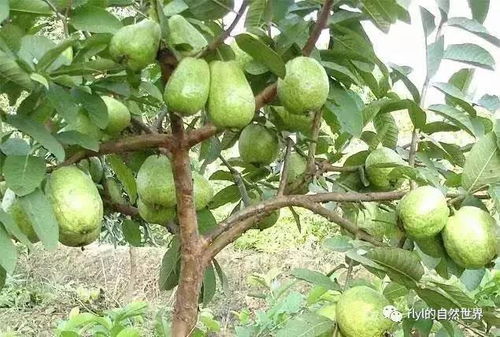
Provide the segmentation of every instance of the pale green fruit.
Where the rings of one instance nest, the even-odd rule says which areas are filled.
[[[188,57],[181,61],[167,83],[164,95],[164,98],[169,110],[184,116],[192,115],[198,112],[204,108],[208,98],[210,83],[210,72],[208,64],[205,60]]]
[[[449,217],[448,221],[442,233],[443,240],[446,251],[453,261],[463,268],[472,269],[482,268],[492,260],[496,254],[496,240],[495,236],[496,226],[496,221],[490,214],[478,208],[469,206],[465,206],[458,210],[453,216]]]
[[[295,152],[292,152],[289,157],[288,170],[286,173],[287,177],[287,181],[289,184],[295,182],[300,176],[306,172],[307,166],[307,162],[306,158]]]
[[[107,191],[112,202],[118,204],[126,204],[126,201],[122,194],[122,191],[120,186],[118,182],[113,178],[107,178],[105,181],[105,187]]]
[[[280,209],[277,210],[272,212],[267,216],[265,217],[256,224],[255,227],[261,230],[261,231],[269,228],[275,225],[279,219],[280,217]],[[263,200],[262,195],[254,191],[252,191],[248,193],[251,205],[254,205],[259,203]]]
[[[208,44],[205,38],[198,30],[181,15],[173,15],[168,20],[168,28],[167,43],[169,47],[182,56],[194,56],[204,49]]]
[[[175,208],[168,208],[156,205],[149,205],[144,203],[140,197],[137,202],[138,211],[140,216],[147,222],[153,224],[159,224],[163,225],[172,220],[176,218],[176,212]]]
[[[230,45],[235,55],[235,61],[240,67],[244,72],[246,66],[251,62],[253,61],[253,57],[251,56],[240,48],[237,44],[237,43],[233,41]]]
[[[51,203],[59,225],[59,240],[62,244],[75,247],[87,245],[96,240],[99,236],[101,229],[101,225],[103,218],[103,204],[98,191],[91,178],[75,166],[68,166],[57,169],[51,173],[47,183],[47,196]]]
[[[85,159],[81,161],[78,163],[78,167],[89,174],[94,182],[98,183],[102,180],[104,173],[104,169],[101,162],[99,158],[95,157],[90,157],[89,159]]]
[[[267,165],[273,162],[277,157],[279,153],[279,141],[277,135],[272,131],[264,126],[256,124],[250,124],[244,128],[240,135],[238,146],[240,156],[242,160],[248,163],[256,165]]]
[[[382,337],[384,333],[391,329],[393,325],[392,321],[384,317],[383,312],[384,307],[390,304],[388,300],[379,293],[371,288],[364,286],[356,286],[344,292],[340,297],[337,303],[336,310],[336,317],[338,326],[345,337]]]
[[[281,102],[290,113],[301,114],[312,111],[317,111],[324,105],[327,99],[329,91],[329,82],[327,73],[320,63],[314,59],[309,57],[300,56],[288,61],[286,65],[286,76],[282,79],[278,80],[277,92]]]
[[[293,132],[300,132],[306,135],[310,135],[311,134],[314,116],[312,114],[308,113],[301,115],[289,113],[284,107],[277,106],[272,109],[274,112],[274,123],[279,129],[288,131]]]
[[[251,88],[245,77],[244,73],[234,61],[223,62],[221,61],[215,61],[210,64],[211,84],[209,98],[208,110],[210,118],[215,125],[220,128],[230,128],[241,129],[251,122],[255,113],[255,99]]]
[[[206,207],[212,199],[214,194],[213,189],[209,181],[204,177],[198,173],[194,172],[193,175],[194,202],[195,204],[196,210],[200,210]]]
[[[449,215],[449,211],[445,197],[440,190],[431,186],[421,186],[407,193],[401,200],[398,206],[398,213],[406,232],[411,238],[420,239],[432,238],[438,234],[445,226]]]
[[[6,210],[12,217],[23,234],[25,234],[29,240],[33,243],[40,241],[34,229],[31,221],[28,215],[23,208],[19,201],[16,199]]]
[[[112,57],[118,62],[124,64],[133,71],[138,71],[155,62],[156,57],[159,46],[161,32],[160,27],[157,23],[148,19],[146,19],[136,24],[129,25],[119,29],[112,38],[110,43],[109,50]]]
[[[128,109],[124,104],[117,100],[111,97],[107,96],[103,96],[101,97],[106,105],[108,113],[108,124],[104,131],[108,134],[112,136],[116,136],[125,128],[130,125],[131,117],[130,113]]]
[[[369,182],[376,188],[382,190],[391,190],[397,183],[390,180],[388,176],[395,167],[377,167],[377,165],[388,165],[393,164],[396,166],[401,166],[406,164],[401,157],[394,151],[384,146],[373,151],[367,156],[365,164],[366,172]]]
[[[444,250],[442,239],[440,234],[430,238],[424,239],[418,239],[414,240],[415,242],[422,252],[430,256],[438,258],[443,256],[445,251]]]
[[[169,159],[163,155],[151,155],[143,163],[140,168],[137,175],[137,192],[144,203],[152,205],[156,205],[168,208],[173,208],[177,203],[176,199],[175,186],[171,165]]]

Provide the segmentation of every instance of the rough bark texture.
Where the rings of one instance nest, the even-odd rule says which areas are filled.
[[[182,120],[172,114],[172,132],[176,140],[176,145],[172,152],[172,167],[175,183],[177,202],[177,208],[180,232],[181,250],[181,268],[173,316],[173,321],[172,332],[174,337],[184,337],[190,335],[196,323],[198,311],[198,297],[201,289],[205,266],[202,260],[203,246],[203,240],[198,231],[197,220],[193,197],[193,186],[190,163],[188,139],[184,130]]]

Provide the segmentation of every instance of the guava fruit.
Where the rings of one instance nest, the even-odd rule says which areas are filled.
[[[255,110],[255,100],[250,86],[245,77],[244,73],[234,61],[222,62],[224,61],[213,61],[210,65],[211,82],[209,95],[208,112],[213,123],[220,128],[228,128],[241,129],[251,122],[254,116]]]
[[[183,116],[189,116],[198,112],[204,108],[208,98],[210,83],[210,70],[208,64],[205,60],[188,57],[182,59],[169,79],[165,89],[164,96],[165,101],[169,110],[178,113]]]
[[[384,317],[383,312],[384,307],[390,304],[388,300],[382,295],[373,289],[366,286],[356,286],[344,292],[339,298],[336,308],[336,318],[338,326],[345,337],[382,337],[386,331],[390,330],[393,325],[392,321]]]
[[[233,41],[230,45],[235,55],[235,59],[234,60],[240,67],[243,71],[244,71],[247,65],[254,60],[253,57],[241,49],[235,41]]]
[[[431,238],[438,234],[445,226],[449,215],[449,211],[445,197],[440,190],[431,186],[421,186],[407,193],[400,201],[398,207],[398,214],[403,224],[405,230],[409,237],[417,239],[422,239]]]
[[[168,34],[166,40],[169,47],[175,52],[183,56],[194,56],[204,49],[208,44],[205,38],[194,26],[181,15],[173,15],[168,20]]]
[[[18,200],[16,199],[6,210],[12,217],[22,233],[26,235],[29,240],[33,243],[40,241],[33,227],[32,223],[27,214]]]
[[[307,159],[302,156],[296,152],[292,152],[289,157],[288,170],[286,173],[287,177],[287,183],[289,184],[294,182],[303,174],[304,174],[307,168]]]
[[[65,166],[57,169],[53,171],[48,179],[46,187],[47,191],[47,196],[54,210],[55,215],[59,225],[59,240],[62,244],[73,247],[83,246],[89,244],[98,238],[101,230],[101,225],[103,218],[103,204],[98,191],[91,178],[75,166]]]
[[[280,129],[292,132],[300,132],[306,135],[310,135],[312,128],[314,116],[310,113],[300,115],[289,113],[284,107],[276,106],[272,107],[274,124]]]
[[[288,61],[286,65],[286,74],[284,78],[278,80],[277,92],[281,102],[286,109],[291,113],[297,114],[301,114],[312,111],[317,111],[323,106],[327,99],[329,91],[329,82],[327,73],[320,63],[314,59],[309,57],[300,56]]]
[[[106,178],[104,184],[104,186],[107,191],[112,202],[118,204],[126,204],[126,201],[122,194],[122,191],[120,186],[118,182],[113,178]]]
[[[93,181],[97,183],[101,181],[103,177],[104,173],[104,170],[101,162],[99,158],[97,157],[90,157],[90,158],[80,161],[77,166],[82,170],[90,175]]]
[[[189,6],[189,10],[195,18],[203,21],[221,19],[234,8],[234,0],[219,0],[215,1],[211,0],[185,0],[184,2]]]
[[[103,134],[102,130],[99,129],[90,119],[84,111],[80,111],[77,115],[74,121],[65,126],[61,131],[76,131],[80,133],[88,136],[94,139],[98,140],[102,138]]]
[[[138,211],[140,216],[147,222],[153,224],[160,224],[162,225],[172,220],[176,217],[176,212],[175,208],[169,208],[156,205],[149,205],[144,203],[140,197],[137,202]]]
[[[418,239],[414,240],[415,242],[422,252],[430,256],[438,258],[443,256],[444,252],[443,242],[440,234],[430,238],[422,239]]]
[[[255,227],[261,230],[261,231],[269,228],[275,225],[279,219],[280,215],[280,209],[276,209],[278,210],[272,212],[267,216],[265,217],[256,224]],[[250,205],[254,205],[260,203],[263,199],[262,195],[255,191],[252,191],[248,193],[250,201]]]
[[[366,158],[365,165],[367,177],[370,182],[376,189],[387,190],[393,189],[398,182],[391,181],[388,176],[395,166],[401,165],[405,165],[405,163],[401,157],[394,151],[385,147],[381,147],[371,152]],[[379,165],[390,165],[392,164],[396,165],[393,167],[376,167]]]
[[[496,226],[496,221],[490,214],[476,207],[468,206],[464,206],[457,211],[454,215],[449,217],[442,233],[443,240],[446,251],[453,261],[463,268],[472,269],[482,268],[492,260],[496,254],[496,240],[495,236]]]
[[[111,55],[116,61],[125,65],[133,71],[139,71],[155,61],[159,45],[161,32],[160,27],[157,23],[148,19],[146,19],[136,24],[129,25],[119,29],[114,35],[110,42],[109,51]]]
[[[277,157],[279,153],[279,141],[277,135],[272,131],[264,126],[256,124],[249,124],[242,131],[239,138],[238,148],[241,159],[245,162],[259,166],[260,165],[267,165],[273,162]]]
[[[124,104],[117,100],[111,97],[107,96],[101,96],[107,108],[108,114],[108,124],[104,130],[108,135],[115,136],[117,135],[130,124],[131,116],[128,108]]]
[[[207,179],[197,172],[193,172],[193,177],[194,201],[196,210],[200,210],[206,207],[212,199],[214,193],[212,187],[210,183]]]
[[[140,168],[137,175],[137,190],[138,194],[144,203],[151,205],[156,205],[168,208],[173,208],[177,202],[176,200],[175,185],[170,162],[166,156],[162,155],[151,155],[143,163]]]

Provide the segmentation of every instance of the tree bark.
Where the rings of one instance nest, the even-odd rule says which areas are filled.
[[[195,327],[198,311],[198,300],[202,284],[205,266],[202,258],[204,239],[199,235],[196,214],[193,197],[193,186],[190,163],[188,141],[181,119],[172,114],[172,132],[177,143],[172,152],[172,167],[175,183],[181,246],[181,267],[172,322],[172,333],[174,337],[184,337],[189,336]]]

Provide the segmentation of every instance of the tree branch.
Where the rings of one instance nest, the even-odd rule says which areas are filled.
[[[156,133],[158,132],[155,132],[141,120],[138,118],[134,117],[131,119],[131,123],[136,126],[142,130],[147,134],[151,134]]]
[[[235,169],[234,168],[222,155],[219,155],[219,158],[228,169],[231,173],[233,175],[233,179],[240,192],[244,206],[247,207],[250,205],[250,200],[245,184],[243,177],[242,177],[240,172]]]
[[[287,175],[289,164],[289,158],[290,156],[293,143],[292,139],[289,137],[287,137],[286,151],[285,153],[282,170],[281,173],[281,177],[277,194],[278,196],[282,196],[284,193],[287,183]]]
[[[333,165],[327,161],[325,160],[318,160],[320,161],[316,161],[316,166],[317,164],[320,173],[331,172],[354,172],[358,171],[361,166],[337,166]]]
[[[322,109],[316,111],[314,115],[313,123],[312,128],[312,134],[308,150],[307,167],[307,176],[309,177],[315,174],[316,168],[315,158],[318,139],[321,126],[322,118]]]
[[[208,53],[217,49],[230,35],[242,17],[248,5],[248,1],[244,0],[234,19],[227,29],[225,30],[215,39],[203,50],[199,53],[198,53],[197,57],[203,57]]]
[[[202,127],[195,130],[191,131],[187,134],[188,142],[188,147],[192,147],[197,144],[202,142],[217,134],[218,131],[216,126],[215,125],[211,123],[207,123]]]
[[[333,5],[333,0],[325,0],[324,4],[322,8],[318,13],[317,19],[316,23],[308,40],[302,50],[303,55],[308,56],[312,51],[320,35],[322,30],[326,27],[332,5]]]

